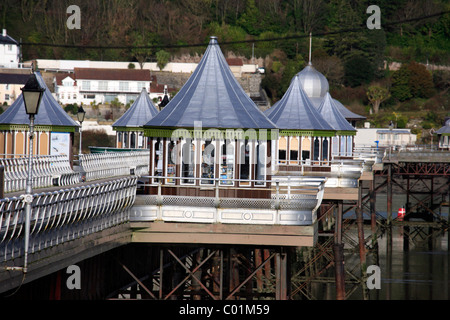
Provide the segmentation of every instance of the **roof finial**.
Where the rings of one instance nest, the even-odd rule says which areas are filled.
[[[310,39],[309,54],[309,65],[313,64],[311,62],[311,56],[312,40],[312,34],[310,31]]]

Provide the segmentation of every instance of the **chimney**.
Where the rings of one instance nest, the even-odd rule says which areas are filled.
[[[2,29],[2,36],[5,37],[6,37],[7,33],[6,29]]]

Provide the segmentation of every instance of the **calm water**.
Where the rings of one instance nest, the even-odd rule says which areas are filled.
[[[394,227],[392,230],[392,244],[389,246],[389,236],[386,232],[383,237],[379,239],[379,265],[381,269],[381,290],[371,290],[370,295],[372,299],[387,300],[450,300],[450,280],[449,276],[450,262],[450,254],[447,241],[448,233],[438,236],[433,239],[433,248],[430,250],[427,243],[410,244],[410,250],[404,252],[403,245],[403,241],[402,227]]]

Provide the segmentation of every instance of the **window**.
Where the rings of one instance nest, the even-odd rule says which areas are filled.
[[[310,155],[311,143],[309,138],[307,137],[305,137],[302,142],[302,160],[308,162],[309,158],[310,160]]]
[[[333,156],[338,155],[339,151],[339,138],[337,137],[332,137],[332,154]]]
[[[130,135],[130,148],[136,148],[136,133],[134,132],[133,131]]]
[[[90,81],[82,81],[82,90],[90,90],[91,88]]]
[[[8,101],[10,98],[9,94],[5,94],[5,101]]]
[[[182,177],[185,178],[191,178],[195,177],[195,146],[193,142],[189,139],[182,142]],[[194,184],[196,180],[192,179],[182,179],[182,183],[185,184]]]
[[[293,137],[290,141],[290,160],[292,161],[291,164],[297,164],[297,163],[299,155],[298,149],[299,151],[299,143],[297,138]]]
[[[107,91],[108,89],[108,82],[106,81],[99,81],[98,84],[98,90],[101,91]]]
[[[220,170],[219,175],[220,173],[220,185],[234,185],[234,182],[226,179],[234,179],[234,158],[235,150],[234,141],[227,140],[223,144],[221,148]]]
[[[157,176],[162,176],[163,168],[163,147],[162,143],[158,137],[157,139],[154,143],[153,154],[153,161],[154,175]],[[154,182],[159,182],[159,179],[154,179],[153,183]]]
[[[314,160],[319,160],[320,158],[320,143],[318,137],[316,137],[314,141]]]
[[[250,144],[248,140],[247,140],[240,142],[240,177],[239,175],[240,180],[250,180],[251,176],[251,168],[250,164],[251,156],[251,149]],[[246,182],[240,181],[240,185],[250,185],[250,181]]]
[[[345,156],[346,150],[346,140],[345,136],[340,136],[340,140],[341,144],[340,153],[339,155],[341,156]]]
[[[129,91],[129,83],[127,82],[119,82],[119,91]]]
[[[347,153],[346,153],[348,157],[351,157],[352,155],[352,138],[351,136],[347,136]]]
[[[215,163],[214,159],[215,153],[215,147],[211,140],[206,140],[202,145],[202,153],[201,174],[201,178],[205,179],[206,178],[211,178],[211,180],[201,180],[201,184],[214,184],[214,180],[215,174],[214,176]]]
[[[267,161],[266,148],[266,142],[262,141],[259,141],[257,146],[256,149],[256,158],[257,156],[256,166],[255,171],[256,169],[256,180],[265,180],[266,178],[266,165]],[[256,182],[255,185],[264,186],[266,183],[262,181],[260,182]]]
[[[175,142],[171,141],[168,141],[167,144],[166,151],[167,149],[166,162],[166,176],[169,177],[175,177],[176,173],[176,165],[175,167],[176,159],[176,153]],[[167,185],[168,184],[175,184],[175,180],[170,178],[166,180]]]
[[[141,91],[144,87],[145,89],[145,82],[137,82],[137,91]]]
[[[284,163],[286,161],[287,145],[286,139],[285,137],[281,137],[278,142],[278,159],[279,161]]]
[[[328,138],[324,138],[322,144],[322,160],[326,161],[329,160],[328,157]]]
[[[7,47],[8,51],[12,51],[12,45],[7,45]]]

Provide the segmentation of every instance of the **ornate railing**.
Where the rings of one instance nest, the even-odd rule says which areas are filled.
[[[137,151],[123,152],[110,152],[85,154],[79,155],[79,163],[80,169],[85,176],[85,179],[88,181],[125,175],[143,175],[149,173],[149,167],[150,155],[149,150],[135,150]]]
[[[41,188],[55,185],[66,186],[77,183],[79,182],[80,178],[79,174],[72,170],[68,157],[57,155],[38,155],[32,157],[33,179],[33,188]],[[26,182],[28,175],[28,155],[0,155],[0,163],[4,168],[4,187],[6,193],[25,190],[26,186]]]
[[[326,178],[320,177],[278,177],[271,180],[256,180],[252,182],[271,184],[263,189],[271,192],[269,198],[258,199],[249,197],[241,198],[220,197],[221,189],[243,189],[243,187],[234,187],[224,186],[219,183],[225,180],[232,182],[240,182],[234,179],[188,178],[194,180],[205,180],[213,183],[209,186],[204,184],[187,186],[191,189],[198,189],[202,191],[210,190],[211,196],[163,195],[162,187],[177,188],[176,186],[164,186],[160,183],[147,185],[157,187],[157,194],[137,195],[136,201],[130,213],[130,221],[152,221],[157,220],[177,222],[220,223],[255,224],[306,225],[314,223],[316,216],[316,212],[322,201]],[[157,176],[143,176],[150,180],[158,178],[162,181],[167,178],[174,179],[186,179],[180,178]],[[247,190],[258,192],[261,188],[254,187]]]
[[[30,221],[30,240],[29,253],[44,249],[60,243],[78,238],[124,222],[128,220],[128,210],[133,204],[136,196],[137,176],[131,176],[105,182],[50,192],[34,193]],[[22,196],[0,199],[0,257],[3,262],[22,255],[24,251],[25,205]]]

